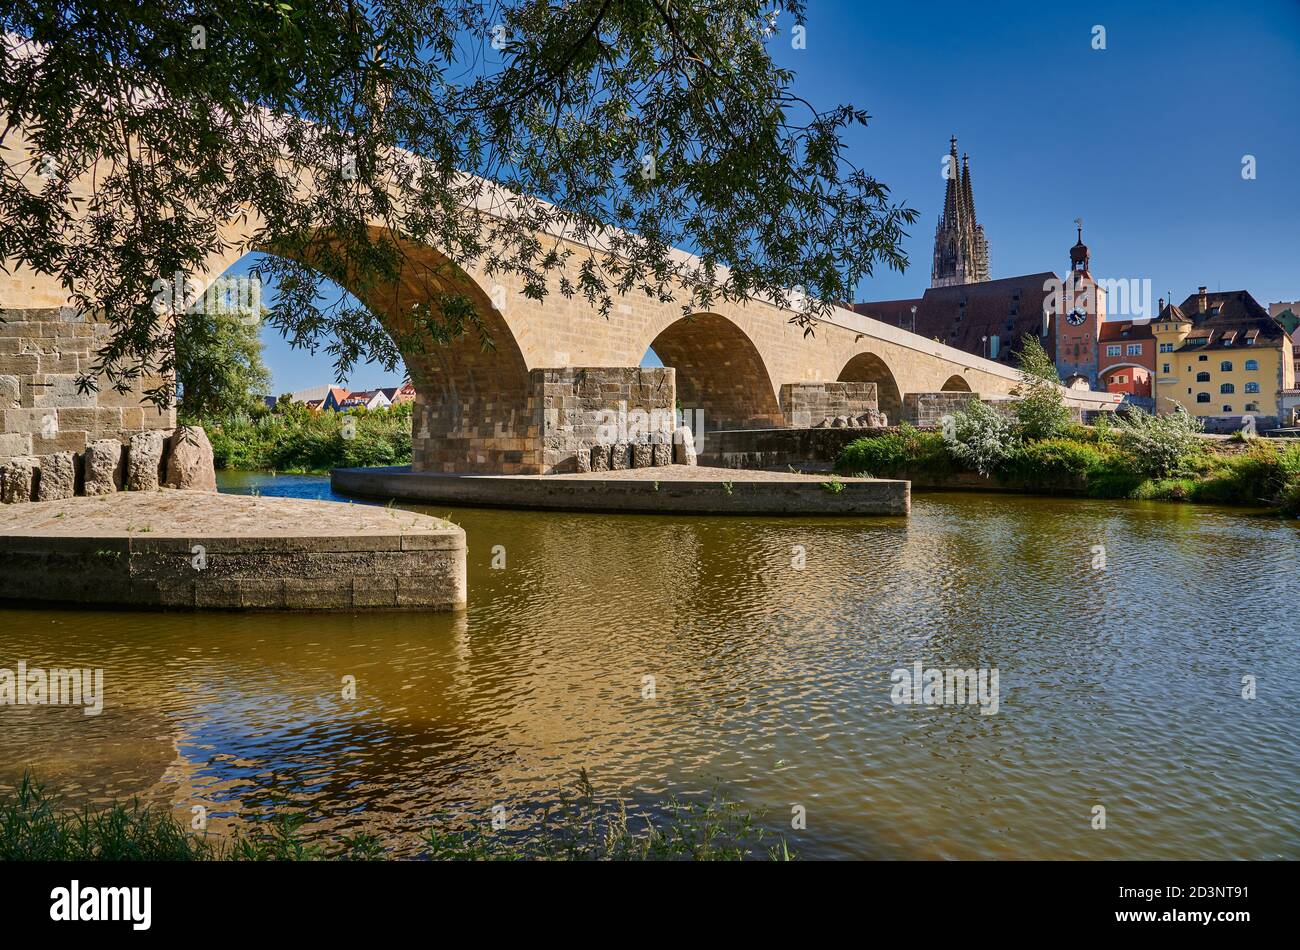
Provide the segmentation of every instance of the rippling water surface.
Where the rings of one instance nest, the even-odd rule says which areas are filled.
[[[1300,527],[1293,523],[1208,507],[924,493],[915,497],[912,518],[815,520],[659,517],[421,508],[456,520],[468,531],[470,608],[464,613],[181,614],[0,609],[0,665],[104,667],[108,705],[98,718],[64,707],[0,707],[0,784],[9,786],[28,768],[78,803],[139,795],[188,815],[192,804],[206,805],[223,828],[282,807],[306,808],[319,829],[375,832],[407,853],[430,822],[485,820],[498,802],[519,813],[550,800],[585,768],[598,789],[640,800],[721,790],[761,812],[806,857],[955,858],[1300,858],[1300,718],[1297,713]],[[919,660],[932,667],[997,667],[1001,708],[894,706],[889,673]],[[222,489],[330,498],[327,479],[227,476]],[[789,831],[791,806],[806,807],[807,831]],[[357,700],[340,700],[341,679],[356,676]],[[1091,829],[1093,805],[1106,806],[1107,829]],[[1258,698],[1241,698],[1244,675],[1257,677]],[[506,569],[491,570],[493,546],[505,546]],[[654,676],[656,698],[642,698],[644,676]],[[803,570],[791,567],[794,545],[806,552]],[[1093,568],[1101,543],[1107,566]]]

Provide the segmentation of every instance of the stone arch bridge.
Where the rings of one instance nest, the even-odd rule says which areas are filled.
[[[1015,372],[1003,366],[838,307],[815,324],[812,336],[790,321],[793,313],[763,301],[721,302],[711,311],[684,315],[679,304],[633,295],[617,298],[607,318],[581,299],[553,292],[540,302],[523,297],[520,284],[474,268],[454,268],[431,247],[406,246],[406,267],[394,283],[358,294],[399,338],[411,306],[453,289],[470,297],[496,343],[486,350],[472,337],[403,353],[418,396],[415,409],[413,467],[416,471],[542,473],[571,469],[592,438],[594,413],[619,410],[695,410],[706,431],[812,425],[839,406],[859,407],[873,398],[892,423],[906,417],[909,396],[946,391],[970,391],[985,397],[1007,396],[1018,381]],[[12,267],[0,277],[0,311],[64,307],[67,296],[55,280]],[[230,251],[209,261],[196,283],[205,288],[247,252],[257,250],[255,222],[247,222],[224,235]],[[1066,393],[1078,407],[1102,408],[1102,394]],[[660,357],[666,369],[640,369],[649,348]],[[0,350],[0,381],[11,371],[4,364],[26,353]],[[24,365],[37,387],[50,385],[40,367]],[[46,347],[36,355],[57,364],[59,355]],[[574,245],[576,261],[585,257],[585,248]],[[431,283],[429,273],[451,274]]]

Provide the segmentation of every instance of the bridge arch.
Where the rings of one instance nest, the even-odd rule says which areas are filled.
[[[972,392],[970,385],[960,374],[954,374],[947,379],[941,387],[941,391],[948,392]]]
[[[841,370],[837,378],[840,382],[874,382],[877,387],[877,400],[879,409],[886,414],[890,424],[897,424],[902,419],[902,395],[894,374],[882,358],[872,352],[861,352],[850,358]]]
[[[541,459],[528,430],[532,421],[528,368],[512,329],[485,289],[469,274],[432,248],[398,239],[396,243],[400,262],[394,279],[361,280],[354,269],[330,256],[328,238],[323,238],[314,250],[296,251],[255,245],[253,252],[291,258],[309,266],[356,297],[379,320],[401,354],[417,394],[412,421],[412,468],[417,471],[518,473],[536,471]],[[436,317],[442,317],[449,303],[466,300],[483,325],[482,336],[473,330],[448,340],[438,340],[414,318],[418,307],[428,306]],[[209,282],[226,271],[227,267],[209,274]]]
[[[703,410],[703,426],[706,431],[725,429],[765,428],[783,425],[783,418],[767,366],[757,347],[746,332],[732,320],[715,313],[703,312],[677,319],[659,331],[649,345],[666,366],[675,368],[677,398],[682,410]]]

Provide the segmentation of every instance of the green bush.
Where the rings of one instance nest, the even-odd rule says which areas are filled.
[[[1148,479],[1140,483],[1128,497],[1138,500],[1183,501],[1192,501],[1198,483],[1194,479],[1182,478],[1167,478],[1163,479]]]
[[[1278,499],[1278,504],[1281,511],[1290,516],[1300,516],[1300,477],[1294,477],[1289,480],[1280,493]]]
[[[1089,496],[1095,498],[1130,498],[1147,481],[1146,477],[1134,467],[1130,458],[1124,453],[1112,451],[1104,455],[1101,462],[1089,471],[1087,479]]]
[[[1160,417],[1138,410],[1117,419],[1117,430],[1120,445],[1129,453],[1137,469],[1151,478],[1167,478],[1177,473],[1181,464],[1199,448],[1197,436],[1203,429],[1202,424],[1182,409]]]
[[[1085,487],[1088,474],[1100,469],[1107,457],[1095,447],[1070,439],[1058,438],[1019,443],[1012,448],[999,469],[999,478],[1007,484],[1026,489],[1044,489]]]
[[[357,410],[346,413],[314,412],[299,404],[281,403],[272,411],[215,420],[201,420],[212,442],[216,466],[223,469],[315,473],[341,467],[363,467],[408,464],[411,458],[412,406],[406,403],[375,411]],[[354,438],[343,438],[343,426],[349,421],[354,427]]]
[[[892,433],[884,435],[857,439],[845,446],[838,455],[835,466],[836,470],[843,474],[865,473],[876,476],[893,474],[907,467],[911,462],[907,440],[899,434]]]
[[[896,475],[910,471],[945,472],[952,470],[952,461],[946,450],[942,436],[938,433],[922,432],[907,423],[900,425],[897,432],[857,439],[845,446],[837,457],[835,468],[841,474],[867,474],[879,477]]]
[[[982,475],[989,476],[997,471],[1015,447],[1016,440],[1012,424],[1004,414],[976,400],[969,402],[966,409],[955,414],[950,425],[945,425],[942,438],[948,454],[954,461]]]
[[[1283,465],[1283,458],[1274,445],[1257,438],[1248,450],[1240,455],[1220,458],[1219,463],[1209,475],[1197,481],[1191,497],[1197,502],[1267,506],[1274,503],[1288,484],[1288,474]]]

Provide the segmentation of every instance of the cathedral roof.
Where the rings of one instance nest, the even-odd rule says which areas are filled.
[[[984,355],[985,337],[999,337],[997,361],[1015,365],[1012,349],[1019,349],[1021,336],[1039,335],[1048,353],[1054,357],[1055,333],[1041,338],[1044,304],[1062,278],[1052,272],[1041,273],[958,285],[928,288],[920,300],[900,300],[857,303],[852,307],[856,312],[911,330],[911,305],[917,304],[915,333],[976,355]]]

